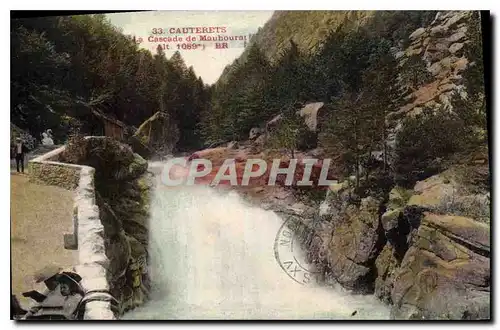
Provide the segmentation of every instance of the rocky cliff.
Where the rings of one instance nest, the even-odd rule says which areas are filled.
[[[460,111],[460,107],[468,106],[476,106],[480,112],[480,105],[470,103],[484,101],[484,83],[482,83],[482,77],[478,77],[481,82],[471,82],[470,76],[475,69],[480,76],[483,76],[481,24],[478,12],[464,11],[451,11],[449,12],[438,12],[435,18],[429,25],[421,27],[411,33],[409,37],[410,44],[407,48],[398,50],[395,55],[399,63],[399,79],[398,83],[404,96],[404,101],[398,111],[390,113],[386,116],[389,126],[393,128],[389,144],[393,146],[396,142],[396,133],[402,129],[402,123],[404,118],[443,111],[452,112]],[[476,83],[475,92],[479,95],[468,95],[466,84]],[[412,75],[418,79],[407,79]],[[479,133],[485,135],[485,130]]]
[[[443,172],[419,182],[411,189],[393,187],[388,196],[369,194],[359,198],[349,182],[332,185],[325,201],[328,205],[328,211],[322,215],[312,212],[307,217],[300,213],[302,224],[307,228],[310,218],[320,217],[323,225],[304,232],[322,239],[309,241],[304,243],[311,260],[323,274],[325,280],[340,284],[344,287],[357,292],[373,293],[384,302],[392,305],[391,316],[395,319],[490,319],[490,201],[488,155],[484,151],[466,158]]]
[[[451,101],[452,96],[455,92],[462,98],[466,98],[467,94],[463,76],[464,71],[472,65],[474,59],[468,59],[466,50],[471,41],[470,34],[480,27],[472,25],[471,19],[474,12],[440,12],[429,26],[418,28],[409,37],[411,43],[408,48],[395,54],[403,71],[405,67],[412,58],[417,57],[421,59],[430,75],[428,80],[413,86],[403,82],[402,87],[410,93],[405,97],[409,102],[402,107],[399,111],[391,114],[390,118],[396,118],[402,115],[414,115],[422,112],[424,108],[438,109],[442,107],[450,110],[454,107]]]

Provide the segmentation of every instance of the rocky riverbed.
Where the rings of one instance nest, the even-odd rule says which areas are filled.
[[[356,195],[352,182],[346,181],[331,185],[326,192],[319,190],[319,194],[326,197],[321,201],[305,198],[292,189],[281,186],[266,186],[232,187],[249,202],[274,211],[286,218],[292,216],[299,220],[305,228],[302,232],[317,239],[302,240],[309,257],[321,271],[325,282],[336,283],[353,292],[372,294],[391,307],[391,317],[395,319],[490,319],[490,217],[489,172],[487,154],[479,151],[443,172],[416,183],[412,189],[394,186],[384,193],[370,187],[363,196]],[[251,159],[245,147],[235,148],[220,148],[203,151],[198,154],[217,163],[226,158]],[[312,227],[315,219],[320,219],[321,225]],[[361,185],[370,186],[370,177],[367,182],[362,180]]]

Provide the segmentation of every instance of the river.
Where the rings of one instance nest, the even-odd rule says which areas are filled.
[[[156,320],[179,319],[216,319],[220,320],[241,319],[389,319],[389,309],[371,296],[353,295],[339,288],[303,285],[292,280],[277,262],[273,248],[276,237],[283,220],[277,214],[247,204],[235,193],[222,193],[205,186],[183,187],[166,187],[159,183],[155,189],[150,225],[150,246],[152,286],[152,299],[144,305],[124,315],[124,319],[143,319]]]

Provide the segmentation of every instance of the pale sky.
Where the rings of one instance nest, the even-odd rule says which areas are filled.
[[[272,15],[273,11],[155,11],[151,12],[116,13],[105,15],[110,19],[111,23],[123,29],[123,33],[141,37],[145,40],[141,43],[141,47],[148,49],[155,53],[158,43],[148,41],[148,36],[172,37],[179,36],[185,39],[181,42],[159,42],[163,44],[167,44],[173,49],[164,51],[168,59],[175,52],[177,44],[190,43],[185,40],[186,36],[215,36],[219,35],[226,36],[247,36],[256,33]],[[204,41],[205,49],[187,50],[179,50],[188,67],[193,66],[197,76],[201,76],[204,82],[210,84],[216,82],[225,66],[231,63],[243,53],[243,41],[234,41],[229,43],[229,49],[215,49],[215,41]],[[226,33],[204,33],[170,34],[170,28],[184,28],[187,27],[201,28],[218,27],[226,27]],[[153,34],[153,28],[161,28],[164,34],[158,35]]]

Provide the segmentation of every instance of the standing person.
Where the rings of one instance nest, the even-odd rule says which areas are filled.
[[[16,165],[18,174],[20,171],[20,164],[21,166],[21,172],[24,173],[24,157],[26,152],[28,152],[28,149],[22,141],[21,138],[16,138],[15,153]]]

